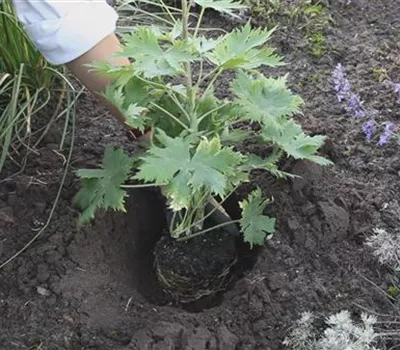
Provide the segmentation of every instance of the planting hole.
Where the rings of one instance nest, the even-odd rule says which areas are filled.
[[[124,217],[127,233],[124,238],[127,248],[127,266],[131,266],[133,286],[146,300],[156,305],[178,305],[193,313],[217,306],[222,303],[224,293],[234,285],[243,275],[247,271],[253,267],[260,250],[250,250],[248,246],[235,237],[223,232],[210,232],[185,242],[176,242],[168,236],[161,234],[165,232],[166,222],[164,213],[165,205],[161,196],[155,190],[134,190],[127,201],[127,212]],[[187,284],[183,284],[195,294],[198,287],[199,294],[192,300],[167,293],[160,283],[157,274],[155,264],[155,256],[162,262],[161,266],[167,267],[169,271],[185,271],[188,278]],[[212,294],[199,296],[205,282],[200,278],[226,264],[230,271],[221,279],[214,283],[211,277],[209,287],[213,290]],[[237,218],[241,214],[236,198],[231,198],[225,203],[225,208],[232,218]],[[235,255],[235,264],[229,265],[229,255]]]

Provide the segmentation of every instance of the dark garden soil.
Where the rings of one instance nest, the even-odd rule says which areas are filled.
[[[378,226],[393,230],[400,227],[399,180],[400,168],[399,145],[393,143],[383,148],[365,141],[358,125],[348,116],[333,94],[329,78],[332,70],[339,61],[344,65],[353,86],[359,92],[367,107],[378,109],[384,119],[399,122],[400,107],[393,94],[378,83],[373,70],[385,68],[393,81],[400,81],[400,2],[396,0],[353,0],[353,4],[345,6],[336,0],[329,5],[329,13],[334,22],[326,30],[328,50],[322,57],[316,58],[309,54],[299,31],[286,36],[284,31],[276,33],[273,42],[288,64],[280,73],[289,72],[291,87],[307,101],[302,123],[309,133],[326,133],[330,138],[323,151],[336,163],[334,167],[323,169],[311,164],[288,162],[285,167],[303,178],[280,183],[261,173],[254,174],[254,183],[276,199],[270,210],[277,218],[277,232],[260,254],[254,267],[246,272],[216,303],[192,310],[172,305],[155,281],[149,253],[164,226],[159,197],[154,191],[135,191],[130,196],[127,214],[113,213],[102,215],[81,231],[76,230],[77,209],[70,203],[80,184],[73,172],[69,171],[57,206],[47,229],[27,250],[0,270],[0,350],[22,349],[177,350],[270,350],[283,349],[282,342],[289,328],[302,311],[312,311],[324,315],[346,308],[357,313],[361,311],[358,305],[380,313],[392,313],[393,309],[377,286],[387,290],[390,279],[388,271],[381,267],[363,244],[365,236]],[[52,130],[41,144],[40,154],[31,156],[24,172],[7,179],[16,170],[10,162],[0,182],[0,264],[24,247],[46,222],[58,190],[68,149],[57,151],[61,133]],[[99,163],[106,144],[123,145],[128,149],[133,147],[122,129],[92,97],[86,96],[79,100],[75,146],[72,158],[72,168],[92,167]],[[251,187],[242,189],[239,195],[246,193]]]

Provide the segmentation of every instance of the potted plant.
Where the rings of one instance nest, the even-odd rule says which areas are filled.
[[[287,77],[272,78],[264,76],[259,69],[263,67],[277,67],[283,64],[281,59],[267,44],[274,29],[252,29],[249,23],[215,39],[199,35],[205,10],[211,9],[231,15],[243,6],[232,0],[182,0],[181,19],[174,19],[175,26],[170,30],[147,26],[138,26],[123,38],[124,45],[122,55],[130,58],[131,63],[123,67],[115,67],[100,62],[92,65],[98,70],[115,79],[104,94],[124,115],[128,126],[141,129],[151,129],[151,139],[145,152],[130,157],[120,149],[106,148],[102,169],[84,169],[78,171],[83,186],[74,200],[83,211],[78,223],[82,224],[92,219],[98,209],[125,210],[124,203],[128,188],[153,186],[160,187],[168,209],[168,228],[154,249],[156,273],[162,286],[182,302],[194,300],[216,292],[222,287],[236,258],[236,242],[238,238],[251,245],[263,245],[267,235],[274,232],[275,219],[264,215],[264,209],[270,202],[257,187],[245,200],[240,202],[241,217],[232,219],[224,209],[223,202],[243,184],[250,181],[250,171],[261,168],[280,178],[290,176],[278,168],[278,161],[285,156],[312,161],[326,166],[331,162],[316,154],[324,141],[324,136],[307,136],[292,116],[300,113],[301,98],[292,93],[286,86]],[[253,154],[238,151],[235,145],[247,139],[267,145],[271,150],[269,156],[264,158]],[[217,98],[214,86],[225,73],[232,78],[230,97]],[[189,22],[190,8],[196,3],[201,9],[196,22],[192,27]],[[243,123],[256,124],[256,128],[238,128]]]

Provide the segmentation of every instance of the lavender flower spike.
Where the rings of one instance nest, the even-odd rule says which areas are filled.
[[[337,94],[338,101],[340,102],[346,99],[348,96],[350,92],[351,88],[349,81],[345,78],[345,75],[343,70],[343,66],[339,63],[334,70],[332,74],[333,81],[334,85],[334,88]]]
[[[364,133],[367,140],[370,141],[372,138],[374,134],[375,124],[375,122],[372,118],[362,125],[362,129]]]
[[[400,103],[400,83],[395,83],[389,80],[385,80],[383,83],[384,86],[393,90],[394,93],[397,94],[397,102]]]
[[[378,140],[378,145],[382,146],[386,144],[390,139],[392,135],[393,130],[395,125],[391,122],[388,122],[386,125],[385,130],[381,135],[379,141]]]
[[[359,96],[355,94],[352,94],[348,101],[348,107],[347,109],[354,117],[359,118],[364,118],[366,115],[365,111],[360,100]]]

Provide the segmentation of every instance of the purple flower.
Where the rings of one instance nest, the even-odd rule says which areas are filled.
[[[345,100],[348,96],[350,92],[351,88],[349,81],[345,78],[345,75],[343,70],[343,66],[339,63],[334,70],[332,74],[333,81],[334,85],[334,90],[336,91],[339,102]]]
[[[378,140],[378,145],[382,146],[386,144],[390,139],[392,135],[393,130],[395,125],[391,122],[388,122],[386,125],[385,130],[381,135],[379,141]]]
[[[347,102],[346,111],[354,117],[360,119],[366,118],[368,120],[362,124],[361,128],[364,133],[367,140],[370,141],[374,136],[377,123],[374,118],[378,115],[379,111],[371,109],[367,111],[363,106],[359,95],[351,92],[351,87],[349,82],[344,73],[343,67],[339,62],[333,71],[332,76],[334,86],[339,102],[345,101]],[[385,129],[379,138],[378,145],[382,146],[388,143],[394,133],[395,124],[391,122],[387,122],[385,128]],[[382,84],[385,86],[392,89],[395,94],[396,92],[398,99],[398,103],[400,103],[400,83],[397,83],[387,80]]]
[[[339,101],[340,102],[347,99],[350,93],[351,87],[351,86],[348,80],[344,78],[343,83],[340,89],[337,93],[337,97]]]
[[[352,94],[348,101],[348,105],[347,109],[351,114],[357,118],[364,118],[366,115],[364,108],[362,106],[359,96],[355,94]]]
[[[397,102],[400,103],[400,83],[395,83],[391,81],[387,80],[386,79],[383,83],[384,86],[393,90],[394,93],[397,94]]]
[[[370,141],[372,138],[374,134],[375,125],[375,121],[372,119],[370,119],[362,125],[362,129],[364,133],[367,140]]]

